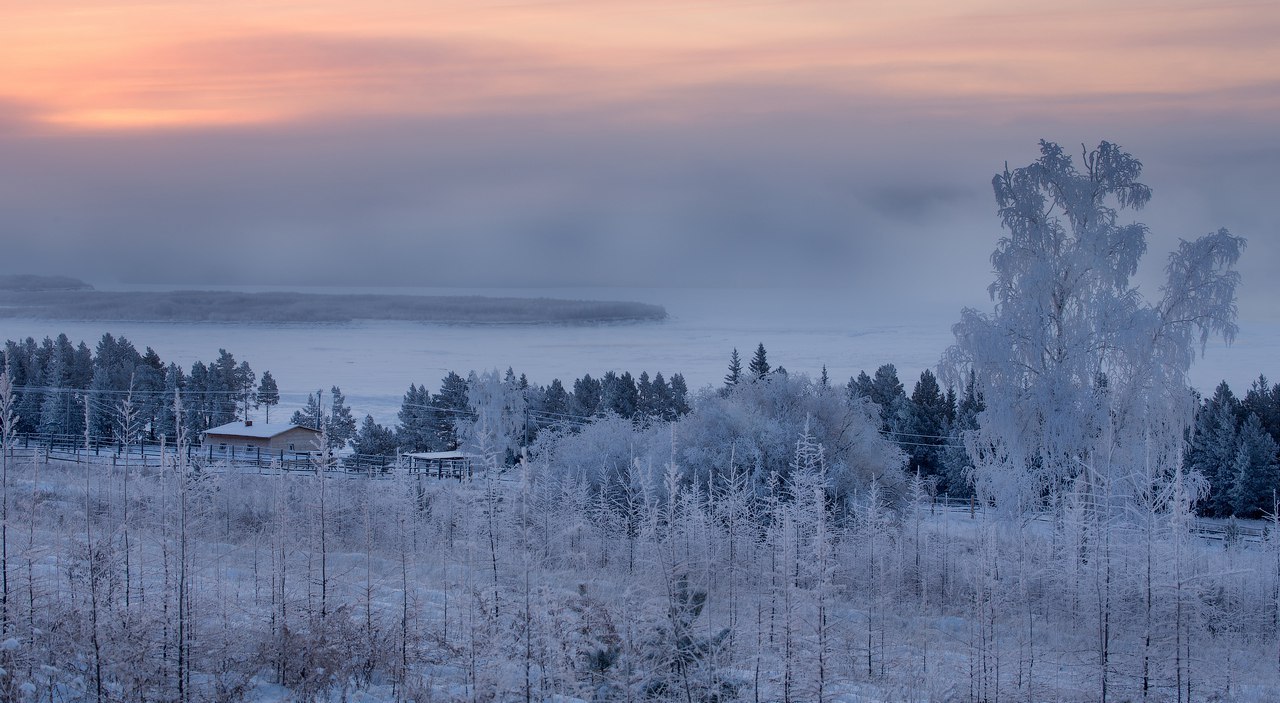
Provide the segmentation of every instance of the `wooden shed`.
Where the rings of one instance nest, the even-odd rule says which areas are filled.
[[[321,447],[321,433],[314,429],[290,423],[261,423],[248,420],[234,422],[208,429],[204,435],[204,442],[213,453],[225,455],[243,453],[247,454],[302,453],[319,451]]]
[[[473,464],[472,457],[459,451],[447,451],[443,452],[414,452],[403,455],[408,461],[408,472],[443,478],[471,478],[473,474]]]

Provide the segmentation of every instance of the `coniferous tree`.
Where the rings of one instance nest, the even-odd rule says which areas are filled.
[[[763,344],[759,343],[752,360],[748,366],[748,370],[756,380],[762,379],[770,372],[771,368],[767,360],[767,353]]]
[[[1239,429],[1236,453],[1232,466],[1233,478],[1230,494],[1233,514],[1238,517],[1257,518],[1274,510],[1274,493],[1280,485],[1280,472],[1277,465],[1277,444],[1265,430],[1258,415],[1251,413]]]
[[[335,449],[345,447],[350,439],[354,437],[357,429],[357,424],[350,408],[346,403],[345,398],[338,386],[332,386],[331,391],[331,400],[327,418],[328,422],[326,428],[330,444]]]
[[[647,371],[642,371],[636,383],[637,395],[636,412],[639,417],[652,417],[660,415],[661,409],[656,406],[655,402],[653,385]]]
[[[880,409],[883,431],[892,432],[900,431],[906,421],[907,403],[904,386],[899,379],[894,364],[882,364],[876,371],[869,385],[868,396]]]
[[[82,341],[76,347],[74,355],[74,362],[70,365],[68,383],[73,388],[84,390],[89,388],[93,377],[93,352],[86,343]]]
[[[238,416],[239,401],[243,385],[240,378],[240,367],[233,354],[224,349],[219,349],[219,358],[209,366],[207,398],[211,426],[216,426],[235,421]]]
[[[138,437],[150,441],[156,441],[158,419],[168,404],[163,394],[166,374],[166,365],[155,350],[148,346],[135,373],[134,388],[137,392],[134,399],[138,412],[140,425],[145,431],[145,437]]]
[[[432,406],[432,399],[426,387],[411,384],[402,401],[402,406],[398,414],[399,423],[395,432],[397,443],[401,449],[412,452],[433,451],[440,447],[440,439],[437,434],[437,416],[440,412]]]
[[[115,408],[120,396],[133,389],[142,358],[132,343],[123,337],[117,338],[108,333],[103,335],[95,351],[93,376],[90,386],[90,432],[92,436],[109,439],[115,438]]]
[[[181,424],[183,429],[187,430],[192,436],[198,436],[211,427],[212,414],[209,408],[210,398],[210,377],[208,368],[202,361],[195,361],[187,380],[186,391],[183,396],[183,411],[185,415]]]
[[[967,436],[979,429],[979,417],[985,406],[981,394],[976,385],[974,375],[971,371],[965,383],[964,393],[956,403],[953,418],[947,429],[946,448],[939,454],[942,465],[942,476],[938,487],[939,491],[957,497],[966,498],[972,496],[973,464],[965,445]],[[954,395],[954,391],[949,391],[949,395]]]
[[[932,371],[927,369],[922,372],[910,398],[906,422],[900,441],[910,460],[908,473],[931,477],[941,474],[941,447],[945,442],[945,433],[947,429],[947,402]]]
[[[156,422],[155,432],[158,437],[170,441],[175,441],[179,418],[175,418],[172,399],[183,391],[186,384],[185,375],[180,367],[175,363],[171,362],[166,369],[163,393]],[[169,402],[164,402],[166,398]]]
[[[738,350],[734,348],[731,353],[728,371],[724,379],[725,388],[731,388],[741,382],[742,366]]]
[[[613,412],[621,417],[629,419],[636,415],[638,404],[638,394],[635,382],[629,371],[620,375],[613,371],[607,371],[601,379],[601,410],[607,412]]]
[[[537,409],[547,414],[551,423],[557,422],[557,418],[563,420],[571,411],[572,398],[565,388],[561,381],[557,378],[552,380],[543,392],[541,402]]]
[[[254,403],[255,395],[255,386],[257,382],[256,374],[251,368],[247,361],[243,361],[237,366],[235,377],[236,388],[234,389],[241,405],[241,419],[248,419],[250,405]]]
[[[847,394],[850,399],[861,398],[872,398],[872,379],[867,375],[865,371],[860,371],[857,377],[851,377],[846,385]]]
[[[255,399],[256,404],[265,409],[265,422],[270,423],[270,409],[280,403],[280,396],[278,387],[276,381],[269,370],[264,372],[260,380],[256,394]]]
[[[456,449],[459,444],[455,428],[458,421],[466,418],[469,412],[468,397],[468,383],[466,379],[451,370],[442,380],[440,391],[431,404],[438,409],[432,416],[436,438],[436,449],[447,450]]]
[[[322,392],[318,391],[314,394],[309,394],[304,408],[295,412],[290,419],[290,423],[318,431],[324,430],[325,424],[325,416],[321,404],[323,400]]]
[[[601,411],[602,383],[592,378],[590,374],[584,374],[584,376],[576,380],[573,385],[573,414],[583,417],[591,417]]]
[[[22,390],[16,394],[15,411],[18,417],[17,433],[32,433],[38,431],[44,395],[41,389],[44,385],[44,367],[39,358],[39,346],[31,336],[19,343],[10,342],[6,344],[6,361],[13,385]]]
[[[351,441],[353,451],[358,455],[386,457],[395,456],[397,449],[397,436],[395,432],[375,422],[371,414],[366,416],[359,430]]]
[[[691,408],[688,402],[688,388],[685,379],[681,373],[674,373],[671,378],[670,383],[670,402],[673,414],[677,418],[685,415],[689,413]]]
[[[1200,506],[1201,511],[1213,516],[1226,516],[1232,513],[1231,487],[1235,479],[1234,467],[1238,446],[1239,402],[1225,381],[1216,386],[1215,393],[1200,406],[1195,417],[1191,443],[1184,459],[1188,469],[1201,475],[1208,483],[1208,492]]]
[[[653,379],[651,387],[651,403],[654,415],[662,420],[669,421],[676,419],[677,415],[672,403],[672,397],[671,390],[666,380],[661,372],[657,372]]]
[[[1242,403],[1242,412],[1246,414],[1251,413],[1256,414],[1261,422],[1263,427],[1275,441],[1280,442],[1280,384],[1270,385],[1265,375],[1261,375],[1252,384]]]

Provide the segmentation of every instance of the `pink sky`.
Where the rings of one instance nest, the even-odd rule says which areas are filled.
[[[1168,119],[1171,112],[1229,111],[1265,115],[1279,108],[1275,86],[1280,73],[1280,4],[1169,0],[1150,2],[1008,2],[768,0],[510,0],[499,2],[468,0],[280,0],[160,1],[46,0],[8,4],[0,30],[0,96],[32,128],[64,130],[147,129],[355,118],[619,110],[636,120],[681,121],[725,110],[788,110],[751,90],[755,86],[784,86],[839,103],[869,103],[891,119],[948,116],[1000,119],[1023,115],[1089,113],[1104,105]]]

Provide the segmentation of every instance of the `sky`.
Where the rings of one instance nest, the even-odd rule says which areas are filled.
[[[1193,0],[1045,2],[797,0],[283,0],[159,1],[45,0],[6,6],[0,38],[0,270],[78,275],[93,283],[518,286],[832,286],[913,308],[985,304],[991,251],[1000,233],[989,181],[998,170],[1032,162],[1041,137],[1073,147],[1115,141],[1142,159],[1155,199],[1136,217],[1153,227],[1143,275],[1150,288],[1175,242],[1225,226],[1250,240],[1242,268],[1241,316],[1280,321],[1276,196],[1280,191],[1280,3]]]

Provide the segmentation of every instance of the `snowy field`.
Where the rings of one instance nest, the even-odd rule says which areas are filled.
[[[451,295],[481,294],[578,299],[622,299],[664,305],[671,317],[663,322],[595,325],[438,325],[392,322],[357,322],[346,324],[205,324],[73,322],[0,318],[0,340],[68,334],[74,342],[83,340],[93,346],[104,332],[125,336],[141,349],[152,345],[162,358],[188,368],[195,360],[211,361],[223,347],[261,373],[269,369],[279,382],[286,408],[304,405],[306,394],[338,384],[359,416],[369,413],[384,424],[393,423],[408,384],[424,384],[434,392],[446,372],[513,368],[541,385],[556,377],[567,382],[587,372],[598,378],[606,370],[683,373],[691,389],[720,383],[733,347],[745,355],[764,342],[774,363],[815,378],[824,364],[836,382],[892,362],[908,387],[923,369],[935,367],[943,350],[954,341],[950,329],[958,317],[961,302],[931,310],[898,311],[881,300],[854,299],[841,290],[539,289],[533,290],[375,289],[382,292]],[[1226,378],[1233,388],[1244,389],[1260,373],[1279,373],[1273,367],[1280,354],[1280,321],[1242,319],[1240,337],[1232,348],[1211,342],[1205,357],[1192,368],[1191,381],[1204,392]],[[969,303],[987,306],[981,299]]]
[[[1280,698],[1279,543],[1224,546],[1180,535],[1163,521],[1111,528],[1104,546],[1086,515],[1067,512],[1056,525],[1026,526],[931,508],[927,501],[909,497],[894,510],[870,499],[836,522],[805,500],[765,507],[766,522],[750,521],[745,496],[732,488],[699,497],[670,475],[639,480],[635,490],[607,497],[537,465],[514,480],[471,483],[252,475],[116,469],[56,462],[10,465],[8,487],[8,632],[0,645],[0,691],[7,700],[78,701],[101,700],[592,701],[1089,701],[1163,700],[1271,701]]]

